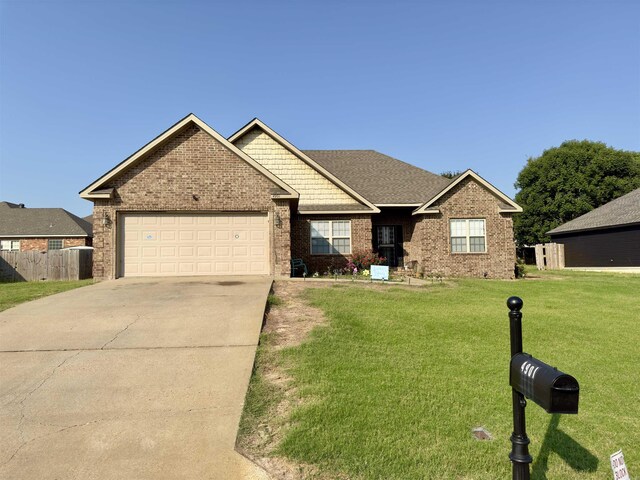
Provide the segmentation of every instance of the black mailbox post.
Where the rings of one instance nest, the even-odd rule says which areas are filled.
[[[529,465],[533,460],[528,451],[529,440],[526,433],[525,416],[526,397],[538,404],[549,413],[563,413],[578,414],[579,384],[575,378],[562,372],[522,351],[522,316],[521,309],[524,302],[518,297],[511,297],[506,301],[509,309],[511,350],[510,375],[510,384],[512,388],[512,397],[514,430],[511,437],[512,445],[512,450],[509,456],[513,464],[513,480],[530,480]]]

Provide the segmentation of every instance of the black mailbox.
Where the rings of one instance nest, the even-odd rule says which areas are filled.
[[[558,370],[526,353],[518,353],[512,357],[510,367],[510,384],[514,389],[533,401],[550,413],[578,414],[579,384],[575,378]]]

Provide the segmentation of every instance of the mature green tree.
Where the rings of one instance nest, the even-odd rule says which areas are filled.
[[[546,232],[558,226],[635,189],[640,187],[640,153],[617,150],[599,142],[572,140],[545,151],[540,157],[530,158],[518,176],[515,186],[519,190],[515,198],[516,202],[523,207],[523,213],[514,216],[514,228],[518,245],[531,245],[551,240]]]

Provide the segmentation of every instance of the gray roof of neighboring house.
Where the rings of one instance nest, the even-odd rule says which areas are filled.
[[[640,223],[640,188],[611,201],[575,219],[561,225],[547,232],[549,234],[569,233],[570,232],[621,226],[632,224]]]
[[[399,160],[372,150],[303,150],[304,153],[361,195],[374,204],[422,204],[433,197],[453,180],[432,173]]]
[[[92,224],[81,218],[61,208],[26,208],[20,205],[8,202],[0,202],[0,237],[14,237],[21,236],[28,237],[39,236],[43,237],[54,236],[84,237],[92,235]]]

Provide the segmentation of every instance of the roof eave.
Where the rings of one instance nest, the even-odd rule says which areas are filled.
[[[336,214],[369,214],[378,213],[380,212],[375,212],[371,210],[321,210],[323,211],[315,210],[303,210],[299,209],[297,213],[304,215],[313,215],[317,214],[321,215],[332,214],[338,215]]]
[[[373,204],[377,207],[408,207],[406,208],[415,207],[419,207],[424,204],[420,203],[375,203],[377,204]]]
[[[589,227],[566,230],[555,232],[554,229],[545,233],[551,235],[559,235],[579,233],[590,231],[594,231],[605,230],[609,229],[622,228],[634,226],[640,226],[640,222],[631,222],[627,223],[618,224],[610,225],[606,225],[594,227]]]
[[[48,234],[44,233],[40,234],[6,234],[0,233],[0,238],[48,238],[52,237],[61,238],[59,237],[66,238],[77,238],[92,237],[92,235],[86,233],[84,234]]]

